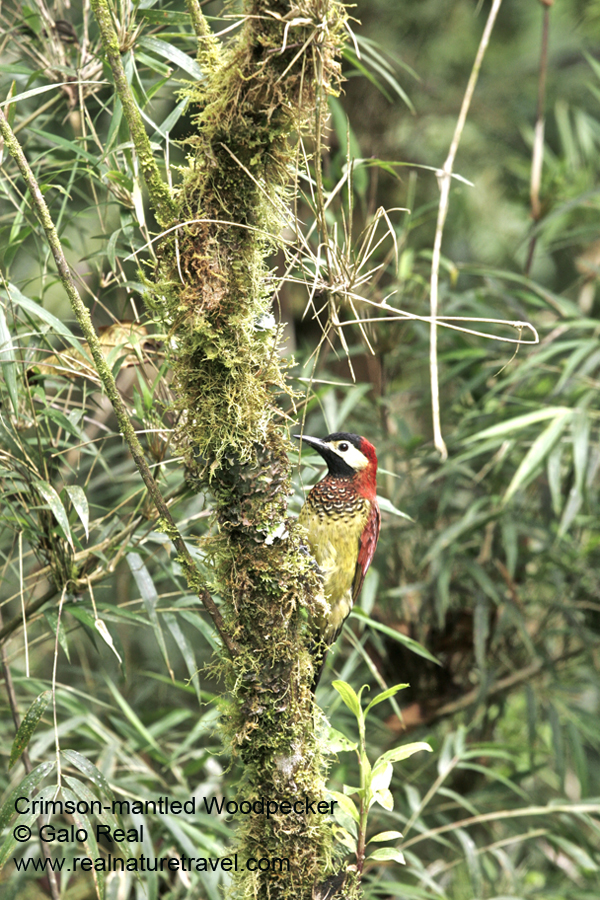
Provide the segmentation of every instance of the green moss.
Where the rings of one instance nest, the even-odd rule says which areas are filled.
[[[243,764],[240,799],[323,798],[325,767],[315,732],[308,618],[316,612],[323,591],[313,562],[302,546],[301,528],[286,518],[290,483],[289,446],[282,433],[281,394],[287,392],[285,363],[279,355],[277,329],[265,331],[259,323],[271,307],[272,283],[267,261],[277,244],[298,137],[315,119],[317,90],[335,89],[339,68],[336,58],[343,40],[344,9],[341,3],[301,0],[293,8],[288,3],[247,0],[244,9],[248,16],[239,39],[210,66],[210,78],[188,90],[193,112],[194,133],[188,138],[188,163],[176,195],[178,227],[159,246],[156,272],[147,280],[149,304],[168,329],[179,423],[176,441],[192,484],[210,490],[214,499],[215,527],[202,547],[213,572],[213,589],[221,598],[225,624],[239,651],[236,658],[219,663],[228,691],[222,710],[223,732],[234,756]],[[289,857],[292,871],[282,874],[241,872],[232,889],[234,896],[282,900],[312,897],[313,884],[331,870],[331,828],[322,816],[252,817],[243,824],[236,840],[239,858]],[[289,24],[293,18],[306,19],[304,24]]]

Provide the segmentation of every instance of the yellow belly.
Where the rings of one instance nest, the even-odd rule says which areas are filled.
[[[360,537],[367,519],[367,510],[361,510],[351,515],[335,517],[331,516],[319,516],[307,503],[301,511],[299,521],[308,530],[308,541],[310,549],[323,574],[325,598],[330,606],[330,613],[327,619],[320,619],[315,624],[327,644],[334,640],[353,605],[353,585],[355,577]]]

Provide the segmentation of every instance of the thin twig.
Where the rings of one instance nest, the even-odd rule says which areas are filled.
[[[535,226],[542,217],[542,210],[540,195],[544,149],[545,114],[545,97],[548,54],[548,47],[550,12],[553,0],[540,0],[544,6],[538,84],[538,95],[537,110],[532,157],[530,188],[531,216]],[[535,230],[530,239],[527,259],[524,271],[526,275],[530,273],[537,241],[537,234]]]
[[[43,195],[21,147],[14,135],[2,110],[0,110],[0,132],[4,138],[8,150],[15,160],[29,189],[36,215],[45,231],[57,268],[59,276],[78,322],[87,341],[101,381],[115,413],[120,429],[151,498],[161,518],[164,531],[175,546],[190,589],[195,591],[212,619],[223,642],[232,657],[237,654],[237,646],[228,633],[222,615],[209,593],[201,584],[199,572],[179,531],[149,467],[110,368],[105,358],[88,310],[84,304],[75,285],[58,236]]]
[[[23,626],[26,677],[29,678],[30,674],[29,665],[29,654],[27,628],[27,619],[24,598],[23,585],[24,587],[23,574],[22,530],[18,535],[19,558],[19,582],[22,620]]]
[[[511,810],[503,810],[472,816],[460,821],[446,824],[438,827],[425,830],[401,845],[399,849],[403,851],[416,844],[441,834],[466,828],[473,825],[478,825],[485,822],[495,822],[501,820],[530,816],[544,816],[549,817],[564,814],[580,815],[585,814],[600,813],[600,804],[595,802],[587,803],[558,804],[550,803],[546,806],[532,806]]]
[[[494,0],[484,30],[469,79],[451,144],[448,156],[439,175],[440,197],[432,260],[430,288],[430,308],[431,316],[430,339],[430,371],[434,443],[443,460],[447,459],[448,453],[441,431],[437,342],[438,284],[443,231],[448,209],[450,187],[454,162],[481,67],[491,34],[502,0]]]

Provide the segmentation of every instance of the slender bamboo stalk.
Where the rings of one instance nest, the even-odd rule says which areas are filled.
[[[441,432],[437,342],[438,286],[443,230],[448,210],[451,179],[456,155],[483,60],[502,0],[494,0],[482,36],[464,96],[447,159],[442,169],[438,174],[440,187],[440,198],[432,258],[432,265],[430,285],[430,372],[434,445],[444,460],[449,455]]]
[[[548,55],[550,12],[553,0],[540,0],[544,8],[543,13],[542,32],[538,81],[538,95],[537,110],[532,157],[530,184],[531,218],[534,224],[534,231],[531,237],[524,271],[526,275],[530,274],[537,242],[537,235],[535,227],[543,215],[543,211],[540,196],[544,151],[545,111],[545,98]]]
[[[0,131],[8,150],[15,160],[31,194],[34,210],[45,232],[62,283],[78,322],[88,343],[97,371],[107,395],[113,407],[120,429],[151,498],[161,518],[163,529],[175,546],[190,589],[194,590],[206,609],[230,655],[236,656],[237,646],[228,633],[220,612],[209,593],[201,586],[199,573],[147,463],[143,451],[115,382],[112,372],[105,359],[88,310],[84,304],[75,285],[54,224],[42,193],[23,151],[4,114],[0,108]]]
[[[175,213],[175,204],[169,187],[162,179],[151,148],[150,142],[144,124],[127,79],[121,56],[118,38],[113,23],[107,0],[91,0],[91,6],[100,29],[103,46],[113,77],[116,88],[136,151],[144,178],[157,219],[161,225],[167,225],[173,220]]]

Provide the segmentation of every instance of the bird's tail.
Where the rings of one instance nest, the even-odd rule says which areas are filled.
[[[344,622],[334,631],[329,634],[322,635],[318,638],[316,638],[311,648],[311,652],[314,662],[314,674],[312,686],[312,692],[315,693],[324,669],[329,650],[337,640],[342,630]]]

